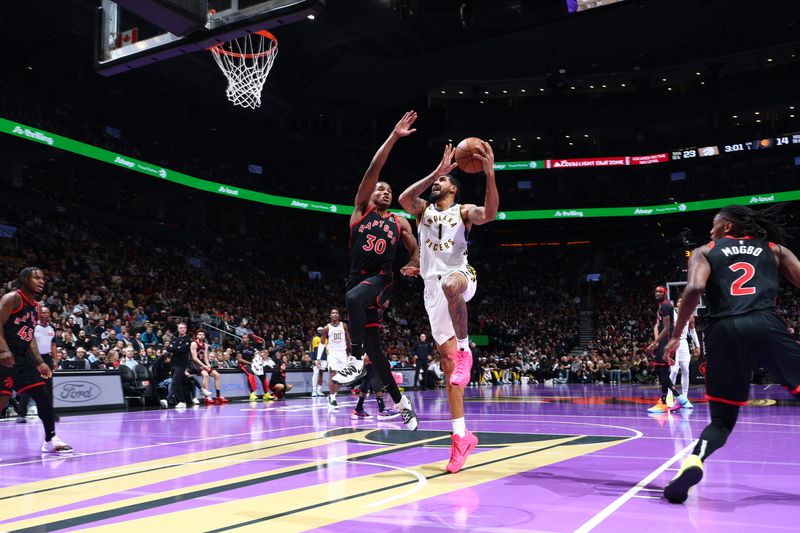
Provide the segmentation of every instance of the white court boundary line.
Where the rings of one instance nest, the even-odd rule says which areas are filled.
[[[574,533],[587,533],[591,531],[606,519],[629,500],[635,496],[647,485],[695,447],[695,442],[681,450],[633,487],[625,493],[603,509],[580,527],[576,529]]]

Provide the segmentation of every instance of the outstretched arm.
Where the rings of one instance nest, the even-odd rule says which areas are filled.
[[[479,225],[487,223],[495,220],[499,206],[499,196],[495,180],[494,163],[494,155],[491,147],[487,142],[483,141],[476,148],[476,153],[472,156],[479,159],[483,164],[483,169],[486,176],[486,188],[484,206],[479,206],[471,204],[463,206],[466,208],[462,215],[467,223]]]
[[[355,206],[357,211],[364,212],[377,183],[380,173],[394,145],[399,138],[407,136],[417,130],[411,128],[417,117],[417,113],[413,111],[408,111],[395,126],[391,134],[378,150],[372,160],[360,183],[357,194],[355,198]]]
[[[454,149],[451,144],[446,144],[443,156],[438,166],[429,175],[413,184],[402,193],[399,198],[399,202],[405,211],[413,215],[419,219],[428,203],[419,196],[440,176],[448,174],[457,166],[454,160]]]

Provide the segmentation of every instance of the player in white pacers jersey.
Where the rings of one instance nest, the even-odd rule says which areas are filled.
[[[695,329],[695,324],[694,317],[691,317],[681,333],[680,339],[680,343],[675,355],[675,362],[670,368],[670,381],[675,385],[679,369],[681,373],[681,388],[682,396],[687,397],[690,383],[690,375],[689,370],[691,358],[691,354],[688,342],[689,334],[692,339],[695,355],[699,355],[699,339]],[[681,304],[681,299],[679,298],[673,314],[673,320],[677,321],[678,310]],[[686,404],[675,403],[685,409],[690,409],[694,406],[688,400]]]
[[[329,398],[328,396],[329,407],[333,409],[338,409],[338,404],[336,398],[340,385],[333,380],[333,376],[347,365],[350,348],[350,334],[347,325],[340,321],[339,309],[332,309],[330,315],[331,322],[323,328],[320,334],[320,343],[317,349],[318,351],[317,358],[321,358],[321,352],[327,348],[327,362],[329,373]]]
[[[433,172],[404,191],[399,200],[403,208],[416,217],[420,252],[420,274],[424,281],[424,302],[444,374],[453,427],[451,455],[447,470],[453,474],[461,469],[469,454],[477,444],[478,438],[466,429],[463,403],[464,387],[470,380],[472,357],[468,342],[467,302],[474,296],[477,285],[476,273],[467,261],[467,237],[472,226],[487,223],[495,219],[499,203],[499,198],[494,175],[494,157],[490,144],[483,142],[477,148],[486,178],[485,206],[459,203],[460,182],[448,174],[457,166],[453,163],[454,149],[450,144],[446,146],[441,162]],[[428,202],[418,196],[430,186],[431,192]]]

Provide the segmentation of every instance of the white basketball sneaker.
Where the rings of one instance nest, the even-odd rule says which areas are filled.
[[[65,443],[58,436],[54,436],[49,442],[45,441],[42,446],[41,451],[45,453],[66,454],[72,453],[73,451],[72,447]]]

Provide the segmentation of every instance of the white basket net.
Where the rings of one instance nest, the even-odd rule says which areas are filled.
[[[274,63],[278,51],[277,40],[271,33],[262,30],[212,47],[211,50],[216,62],[228,80],[228,86],[226,90],[226,96],[233,104],[247,108],[255,109],[261,105],[261,95],[264,84]]]

